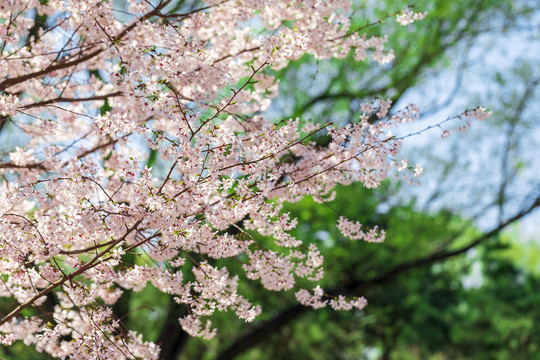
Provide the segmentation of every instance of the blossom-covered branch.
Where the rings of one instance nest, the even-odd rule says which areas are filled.
[[[126,291],[140,291],[149,283],[188,310],[179,322],[188,334],[209,339],[217,334],[209,318],[217,311],[231,311],[248,323],[264,310],[239,293],[239,276],[217,258],[239,262],[247,279],[260,282],[269,291],[294,291],[300,304],[346,310],[367,306],[364,298],[328,297],[317,284],[324,274],[323,256],[315,245],[289,235],[297,221],[281,211],[284,203],[297,201],[306,195],[324,200],[337,185],[361,182],[368,188],[376,187],[400,166],[397,156],[403,139],[391,135],[391,129],[421,116],[414,104],[390,114],[391,100],[378,99],[362,104],[358,120],[344,127],[290,119],[272,122],[264,115],[279,88],[273,72],[308,53],[318,59],[343,58],[353,51],[356,60],[389,63],[394,53],[385,47],[386,37],[368,37],[349,28],[354,11],[350,0],[236,1],[209,0],[196,9],[174,0],[109,2],[30,0],[2,2],[0,32],[0,115],[28,140],[25,146],[5,149],[0,162],[0,258],[1,296],[14,298],[19,304],[0,320],[0,342],[7,345],[20,339],[57,358],[131,358],[158,359],[160,347],[123,328],[111,308]],[[337,225],[349,237],[379,242],[384,234],[344,219]],[[25,309],[41,305],[49,295],[57,300],[49,320],[26,314]],[[399,22],[405,25],[426,15],[405,10],[396,13]],[[464,113],[465,118],[485,118],[489,113],[480,108]],[[328,136],[328,146],[317,146],[313,136]],[[273,238],[269,244],[256,241],[256,234]],[[147,254],[130,262],[123,259],[130,254]],[[311,290],[298,285],[299,281],[312,283]],[[191,281],[183,271],[188,267],[193,274]]]

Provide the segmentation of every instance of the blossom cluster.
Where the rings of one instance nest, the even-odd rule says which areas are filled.
[[[478,107],[472,110],[466,111],[464,114],[465,119],[468,120],[473,120],[473,119],[482,121],[487,119],[492,116],[492,111],[489,111],[485,108],[481,106]]]
[[[338,222],[338,228],[344,236],[353,240],[363,240],[367,242],[378,243],[384,241],[386,235],[384,230],[378,231],[378,227],[376,226],[373,228],[366,231],[362,231],[362,225],[358,222],[353,222],[341,216]]]
[[[401,25],[405,26],[411,24],[416,21],[424,19],[427,14],[427,12],[415,12],[410,8],[412,7],[407,7],[401,11],[401,13],[396,16],[396,21]]]

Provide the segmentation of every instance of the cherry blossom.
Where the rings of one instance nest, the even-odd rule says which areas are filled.
[[[411,24],[415,21],[424,19],[427,14],[427,12],[415,12],[410,8],[412,7],[407,7],[401,11],[401,13],[396,16],[396,21],[401,25],[405,26]]]
[[[349,0],[234,1],[208,0],[200,8],[174,10],[174,1],[7,1],[0,4],[0,64],[0,116],[13,124],[26,144],[5,150],[0,159],[0,254],[1,296],[16,299],[17,305],[0,320],[0,342],[7,346],[18,340],[56,358],[87,359],[159,358],[159,346],[126,329],[112,309],[126,291],[140,292],[150,283],[189,311],[177,321],[188,334],[208,339],[220,334],[210,319],[215,312],[230,311],[243,321],[252,322],[264,309],[239,292],[240,277],[216,259],[240,262],[244,277],[261,283],[268,291],[292,291],[301,304],[317,308],[329,306],[337,310],[364,309],[367,300],[326,294],[318,283],[324,275],[324,257],[315,244],[290,235],[298,221],[282,211],[284,204],[310,196],[322,203],[333,200],[335,186],[359,182],[372,189],[400,169],[398,156],[403,139],[392,135],[392,128],[419,118],[420,110],[412,104],[396,111],[388,99],[376,99],[362,105],[358,120],[345,126],[287,119],[271,123],[264,114],[278,90],[274,72],[308,53],[318,59],[343,58],[352,52],[358,61],[392,62],[393,50],[385,48],[387,37],[369,37],[349,27],[356,10]],[[386,233],[341,217],[337,226],[346,237],[382,243]],[[395,19],[404,26],[426,15],[405,8]],[[41,306],[48,298],[55,304],[50,312],[24,316],[26,308]],[[466,120],[487,118],[491,113],[481,107],[463,114]],[[332,139],[327,147],[320,147],[312,140],[315,135]],[[299,279],[313,283],[312,291],[299,287]],[[124,261],[128,254],[141,255],[136,264]],[[46,23],[39,23],[36,14],[48,17]],[[423,170],[417,165],[413,176],[419,176]],[[273,239],[268,244],[259,240],[264,236]]]

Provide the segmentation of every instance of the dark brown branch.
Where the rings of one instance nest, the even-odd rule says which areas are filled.
[[[4,163],[0,163],[0,169],[35,169],[44,170],[45,172],[46,168],[40,163],[35,163],[24,165],[18,165],[11,162],[2,162]]]
[[[87,97],[83,98],[68,98],[60,97],[53,99],[46,100],[27,105],[23,106],[22,109],[27,109],[45,106],[50,104],[57,103],[70,103],[81,102],[92,101],[105,100],[109,98],[114,97],[122,96],[124,94],[119,91],[112,93],[103,95]]]
[[[269,321],[261,323],[260,325],[256,327],[248,333],[238,339],[216,358],[216,360],[230,360],[268,338],[272,334],[276,332],[284,326],[297,318],[311,309],[298,304],[290,307]]]
[[[178,319],[186,314],[186,308],[177,303],[169,296],[169,303],[167,311],[168,315],[162,328],[156,343],[161,347],[160,355],[160,359],[165,360],[176,360],[190,337],[182,328],[178,320]]]

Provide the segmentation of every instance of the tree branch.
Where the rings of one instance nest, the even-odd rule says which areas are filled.
[[[66,98],[60,97],[53,99],[46,100],[23,106],[22,109],[27,109],[44,106],[55,103],[61,103],[63,102],[68,103],[81,102],[92,101],[105,100],[112,97],[122,96],[124,94],[119,91],[112,93],[103,95],[87,97],[83,98]]]

